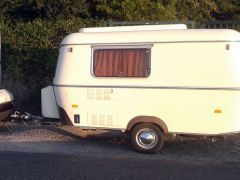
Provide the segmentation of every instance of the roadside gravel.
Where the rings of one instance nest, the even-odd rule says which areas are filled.
[[[240,162],[240,135],[233,135],[214,140],[210,138],[177,137],[166,142],[164,147],[159,154],[140,154],[132,151],[128,136],[123,133],[115,131],[107,131],[103,130],[93,131],[82,130],[76,127],[69,127],[49,125],[41,125],[33,122],[27,126],[22,123],[16,123],[8,122],[9,129],[6,125],[0,125],[0,151],[15,151],[20,152],[43,153],[75,154],[90,156],[105,157],[116,157],[142,159],[142,158],[157,159],[192,161],[208,161],[231,162]]]

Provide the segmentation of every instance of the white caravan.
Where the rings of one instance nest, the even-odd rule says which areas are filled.
[[[240,33],[233,30],[208,30],[204,29],[198,30],[187,29],[185,25],[158,25],[154,26],[144,26],[93,28],[85,28],[76,33],[70,34],[61,42],[56,72],[52,85],[42,89],[42,115],[49,118],[61,118],[64,124],[78,126],[82,128],[98,128],[118,130],[131,133],[131,139],[134,149],[141,152],[158,152],[163,145],[164,135],[172,133],[177,134],[217,135],[240,132]]]

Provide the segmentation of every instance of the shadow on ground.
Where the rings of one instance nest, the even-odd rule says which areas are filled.
[[[133,151],[130,144],[130,140],[129,136],[118,131],[108,131],[102,130],[92,131],[82,130],[76,127],[52,126],[53,125],[41,126],[26,126],[21,123],[14,123],[10,126],[11,130],[11,134],[7,126],[0,126],[0,150],[35,152],[40,152],[72,154],[78,154],[104,156],[125,157],[129,158],[134,157],[142,158],[161,159],[183,160],[198,161],[213,161],[236,162],[240,162],[240,150],[239,135],[229,136],[226,138],[221,138],[212,140],[211,138],[205,138],[181,137],[171,138],[166,142],[164,147],[159,154],[150,155],[148,154],[140,154]]]

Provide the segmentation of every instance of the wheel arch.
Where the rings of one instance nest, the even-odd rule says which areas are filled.
[[[126,131],[129,132],[130,132],[135,125],[142,123],[151,123],[155,124],[162,130],[164,134],[168,133],[168,128],[164,121],[157,117],[153,116],[137,116],[133,118],[132,118],[127,125]]]

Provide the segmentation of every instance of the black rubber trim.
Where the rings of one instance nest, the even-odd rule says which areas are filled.
[[[2,112],[10,109],[14,109],[14,105],[13,102],[6,102],[8,103],[0,104],[0,112]]]
[[[69,117],[66,112],[62,107],[59,107],[60,116],[61,122],[63,125],[74,126],[74,125]]]
[[[0,122],[5,122],[9,120],[11,120],[11,115],[14,111],[14,109],[7,109],[7,110],[0,112]]]

